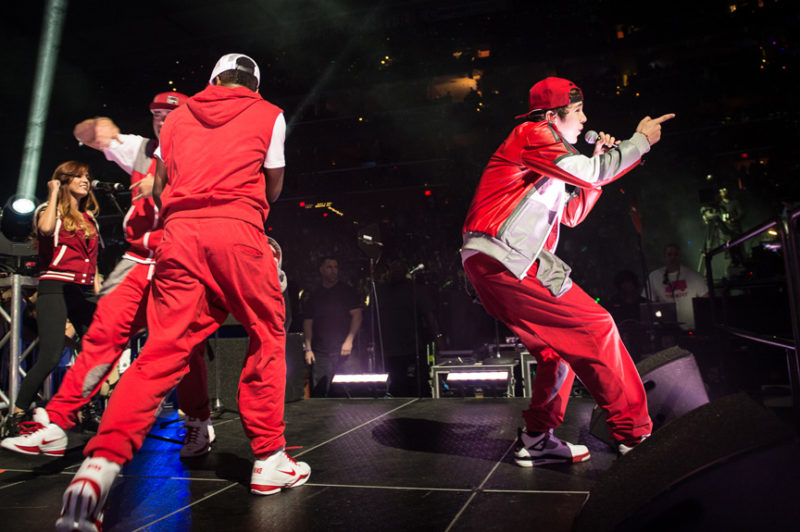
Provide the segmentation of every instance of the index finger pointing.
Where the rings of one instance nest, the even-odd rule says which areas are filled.
[[[653,119],[653,122],[660,124],[677,116],[673,113],[669,113],[661,116],[655,119]]]

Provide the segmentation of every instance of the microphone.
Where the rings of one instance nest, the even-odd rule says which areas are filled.
[[[589,144],[595,144],[599,137],[599,133],[593,130],[589,130],[585,133],[584,140]]]
[[[117,192],[122,191],[127,189],[127,187],[121,183],[111,182],[105,182],[97,180],[93,180],[91,183],[92,190],[97,190],[113,192]]]
[[[599,132],[593,130],[589,130],[584,134],[584,139],[588,144],[595,145],[600,138]],[[615,145],[608,148],[609,149],[614,149],[618,147],[619,140]]]
[[[415,273],[423,269],[424,269],[424,264],[420,263],[409,271],[406,275],[406,279],[411,279]]]

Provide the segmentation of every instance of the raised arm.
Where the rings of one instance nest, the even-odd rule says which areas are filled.
[[[525,164],[543,176],[558,179],[580,188],[592,188],[605,185],[623,176],[637,165],[643,155],[650,151],[651,146],[661,139],[661,124],[676,115],[670,113],[654,119],[647,117],[641,120],[631,138],[616,144],[614,149],[598,151],[591,158],[578,153],[564,153],[560,156],[554,156],[553,151],[564,151],[563,144],[555,142],[550,147],[531,149],[524,153],[522,159]],[[607,135],[597,141],[604,144],[608,139]]]
[[[82,144],[101,151],[110,147],[113,140],[119,140],[120,130],[109,117],[97,117],[82,121],[74,127],[73,133],[76,139]]]
[[[47,206],[40,213],[37,220],[37,228],[40,233],[46,236],[50,236],[54,233],[57,216],[58,196],[61,184],[59,180],[55,179],[47,182],[48,190],[48,199]]]

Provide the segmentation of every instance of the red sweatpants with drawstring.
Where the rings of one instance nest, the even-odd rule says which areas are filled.
[[[285,360],[284,303],[279,284],[275,262],[264,231],[251,224],[229,218],[173,218],[167,220],[162,241],[156,253],[156,268],[147,309],[148,338],[143,350],[123,376],[112,395],[95,437],[90,440],[83,451],[86,456],[99,456],[120,464],[130,461],[154,422],[157,408],[163,398],[187,372],[192,350],[218,328],[230,312],[247,331],[250,340],[239,383],[238,400],[241,420],[256,457],[262,457],[285,445],[283,416],[286,370]]]
[[[528,431],[543,432],[556,427],[562,423],[574,378],[576,374],[599,406],[606,410],[611,438],[617,442],[633,442],[652,432],[652,423],[648,414],[645,391],[635,365],[621,340],[612,316],[575,284],[564,294],[556,299],[536,277],[536,263],[524,279],[518,279],[499,262],[479,252],[465,260],[464,268],[484,307],[489,314],[505,323],[518,336],[538,362],[529,409],[522,412]]]
[[[81,339],[81,350],[73,365],[66,374],[57,392],[46,406],[50,421],[67,431],[76,424],[78,411],[95,395],[119,360],[126,345],[135,334],[146,326],[146,308],[150,292],[151,264],[134,263],[117,286],[100,299],[91,324],[86,335]],[[194,351],[190,362],[191,370],[178,386],[178,395],[180,406],[188,416],[207,420],[210,415],[207,387],[207,372],[204,357],[205,344],[200,344]]]

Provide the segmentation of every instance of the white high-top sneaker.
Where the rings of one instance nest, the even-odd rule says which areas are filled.
[[[573,444],[560,439],[553,434],[552,430],[533,436],[529,435],[527,431],[518,428],[518,437],[515,447],[515,462],[522,467],[531,467],[548,464],[559,463],[575,463],[590,460],[590,452],[586,446]]]
[[[63,456],[69,439],[63,429],[54,423],[50,422],[47,412],[44,408],[35,408],[33,417],[33,421],[20,423],[20,435],[3,439],[0,445],[4,448],[19,453],[31,455],[45,454],[51,456]]]
[[[89,532],[98,532],[102,527],[103,513],[109,492],[121,468],[120,465],[100,457],[91,457],[85,459],[63,496],[61,514],[56,523],[56,530],[62,532],[72,531]]]
[[[297,487],[305,483],[310,475],[310,467],[306,462],[297,462],[282,450],[275,453],[266,459],[255,459],[251,479],[251,493],[259,495],[270,495],[280,492],[282,488],[290,488]]]

